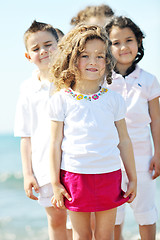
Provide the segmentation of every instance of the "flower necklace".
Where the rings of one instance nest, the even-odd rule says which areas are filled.
[[[105,88],[100,89],[100,90],[99,92],[92,95],[77,94],[71,89],[70,88],[67,90],[65,90],[65,92],[70,94],[71,96],[77,100],[81,100],[84,99],[90,101],[100,99],[98,98],[109,90]]]

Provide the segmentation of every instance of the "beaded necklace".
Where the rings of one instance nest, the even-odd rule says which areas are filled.
[[[98,98],[109,90],[105,88],[101,88],[99,92],[92,95],[77,94],[70,88],[64,91],[69,94],[74,98],[77,100],[81,100],[84,99],[90,101],[100,99]]]

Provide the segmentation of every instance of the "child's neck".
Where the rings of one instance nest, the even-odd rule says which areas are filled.
[[[135,70],[136,66],[137,65],[133,63],[133,64],[126,69],[127,68],[123,69],[119,69],[121,70],[117,69],[117,65],[115,69],[115,70],[118,74],[119,73],[124,77],[128,76],[130,74]]]
[[[127,71],[131,66],[133,64],[118,64],[117,62],[116,66],[116,70],[123,76],[125,76],[127,72]]]
[[[86,94],[88,95],[93,94],[99,91],[100,89],[100,83],[98,82],[99,83],[92,81],[91,81],[83,83],[81,81],[77,81],[73,88],[73,90],[77,92],[82,94]]]
[[[45,70],[47,71],[41,71],[39,72],[39,76],[38,76],[40,81],[45,81],[43,80],[47,81],[45,80],[49,81],[49,70]]]

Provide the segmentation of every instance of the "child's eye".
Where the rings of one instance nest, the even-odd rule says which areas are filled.
[[[81,55],[81,58],[87,58],[89,56],[87,55]]]
[[[35,52],[39,50],[39,49],[40,48],[36,48],[32,50]]]
[[[52,44],[47,44],[44,46],[48,47],[52,46]]]
[[[128,39],[127,42],[129,42],[134,41],[132,39]]]
[[[112,42],[112,45],[119,45],[119,42]]]
[[[105,57],[101,55],[96,57],[98,57],[98,59],[104,59]]]

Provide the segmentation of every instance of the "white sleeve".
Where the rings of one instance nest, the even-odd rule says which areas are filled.
[[[49,104],[49,116],[51,120],[58,121],[64,121],[65,117],[65,102],[63,96],[58,92],[54,94],[51,98]]]
[[[31,123],[29,107],[29,100],[25,94],[24,93],[24,92],[20,94],[19,98],[17,103],[15,116],[14,129],[14,136],[19,137],[30,137],[31,135]]]
[[[149,92],[148,101],[152,100],[157,97],[160,97],[160,84],[155,76],[154,76],[152,85],[150,87]]]
[[[125,118],[126,110],[126,106],[125,101],[121,95],[117,93],[115,96],[115,101],[114,116],[114,121],[118,121],[124,118]]]

